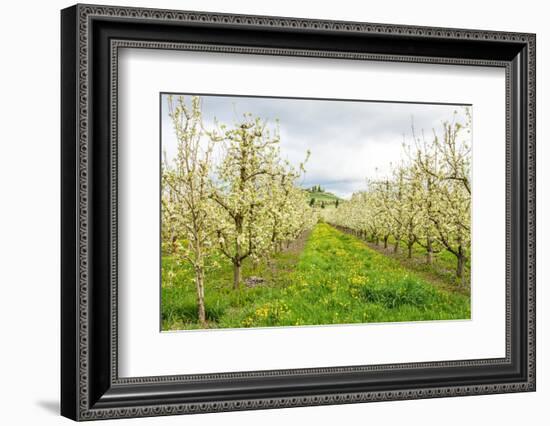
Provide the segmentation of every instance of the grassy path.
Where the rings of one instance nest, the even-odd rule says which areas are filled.
[[[318,224],[311,233],[301,253],[289,252],[276,255],[270,264],[261,264],[254,270],[251,265],[245,265],[243,276],[260,276],[265,280],[264,285],[233,291],[230,284],[231,272],[229,265],[224,264],[217,270],[207,276],[206,296],[207,315],[211,327],[250,327],[408,321],[454,319],[465,319],[470,317],[470,300],[468,296],[447,292],[436,288],[426,280],[404,268],[399,262],[373,250],[357,238],[343,233],[326,224]],[[162,294],[163,300],[162,307],[163,329],[185,329],[197,327],[196,320],[193,283],[190,272],[182,267],[174,268],[174,259],[163,257],[163,278],[172,270],[172,285],[163,286]]]

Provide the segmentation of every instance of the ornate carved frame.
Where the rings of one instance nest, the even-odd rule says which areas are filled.
[[[62,10],[62,287],[61,291],[62,339],[61,414],[75,420],[84,420],[285,407],[527,391],[535,391],[535,35],[528,34],[255,16],[84,5],[78,5]],[[243,54],[290,55],[363,60],[438,63],[503,67],[506,71],[506,192],[507,200],[506,223],[506,354],[505,358],[370,366],[328,366],[324,368],[176,376],[119,378],[117,364],[117,91],[118,50],[123,47],[231,52]]]

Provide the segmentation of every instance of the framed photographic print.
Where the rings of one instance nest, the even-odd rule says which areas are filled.
[[[62,10],[62,377],[61,414],[75,420],[133,417],[528,391],[535,391],[535,36],[531,34],[84,5]]]

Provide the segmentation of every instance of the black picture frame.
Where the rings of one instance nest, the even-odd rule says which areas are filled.
[[[61,11],[61,92],[62,106],[61,129],[61,224],[62,260],[61,273],[61,414],[75,420],[83,420],[286,407],[528,391],[535,391],[535,38],[533,34],[254,16],[87,5],[76,5]],[[271,55],[290,55],[367,60],[377,60],[504,67],[506,71],[506,199],[506,301],[507,305],[506,348],[505,358],[367,366],[329,366],[325,368],[179,376],[119,378],[117,371],[117,163],[116,130],[117,48],[123,47],[210,50]]]

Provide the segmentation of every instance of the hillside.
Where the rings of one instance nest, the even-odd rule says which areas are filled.
[[[330,192],[326,191],[319,187],[314,187],[307,189],[307,191],[310,202],[313,198],[314,202],[314,206],[319,207],[323,202],[325,206],[333,205],[342,201],[342,199]]]

